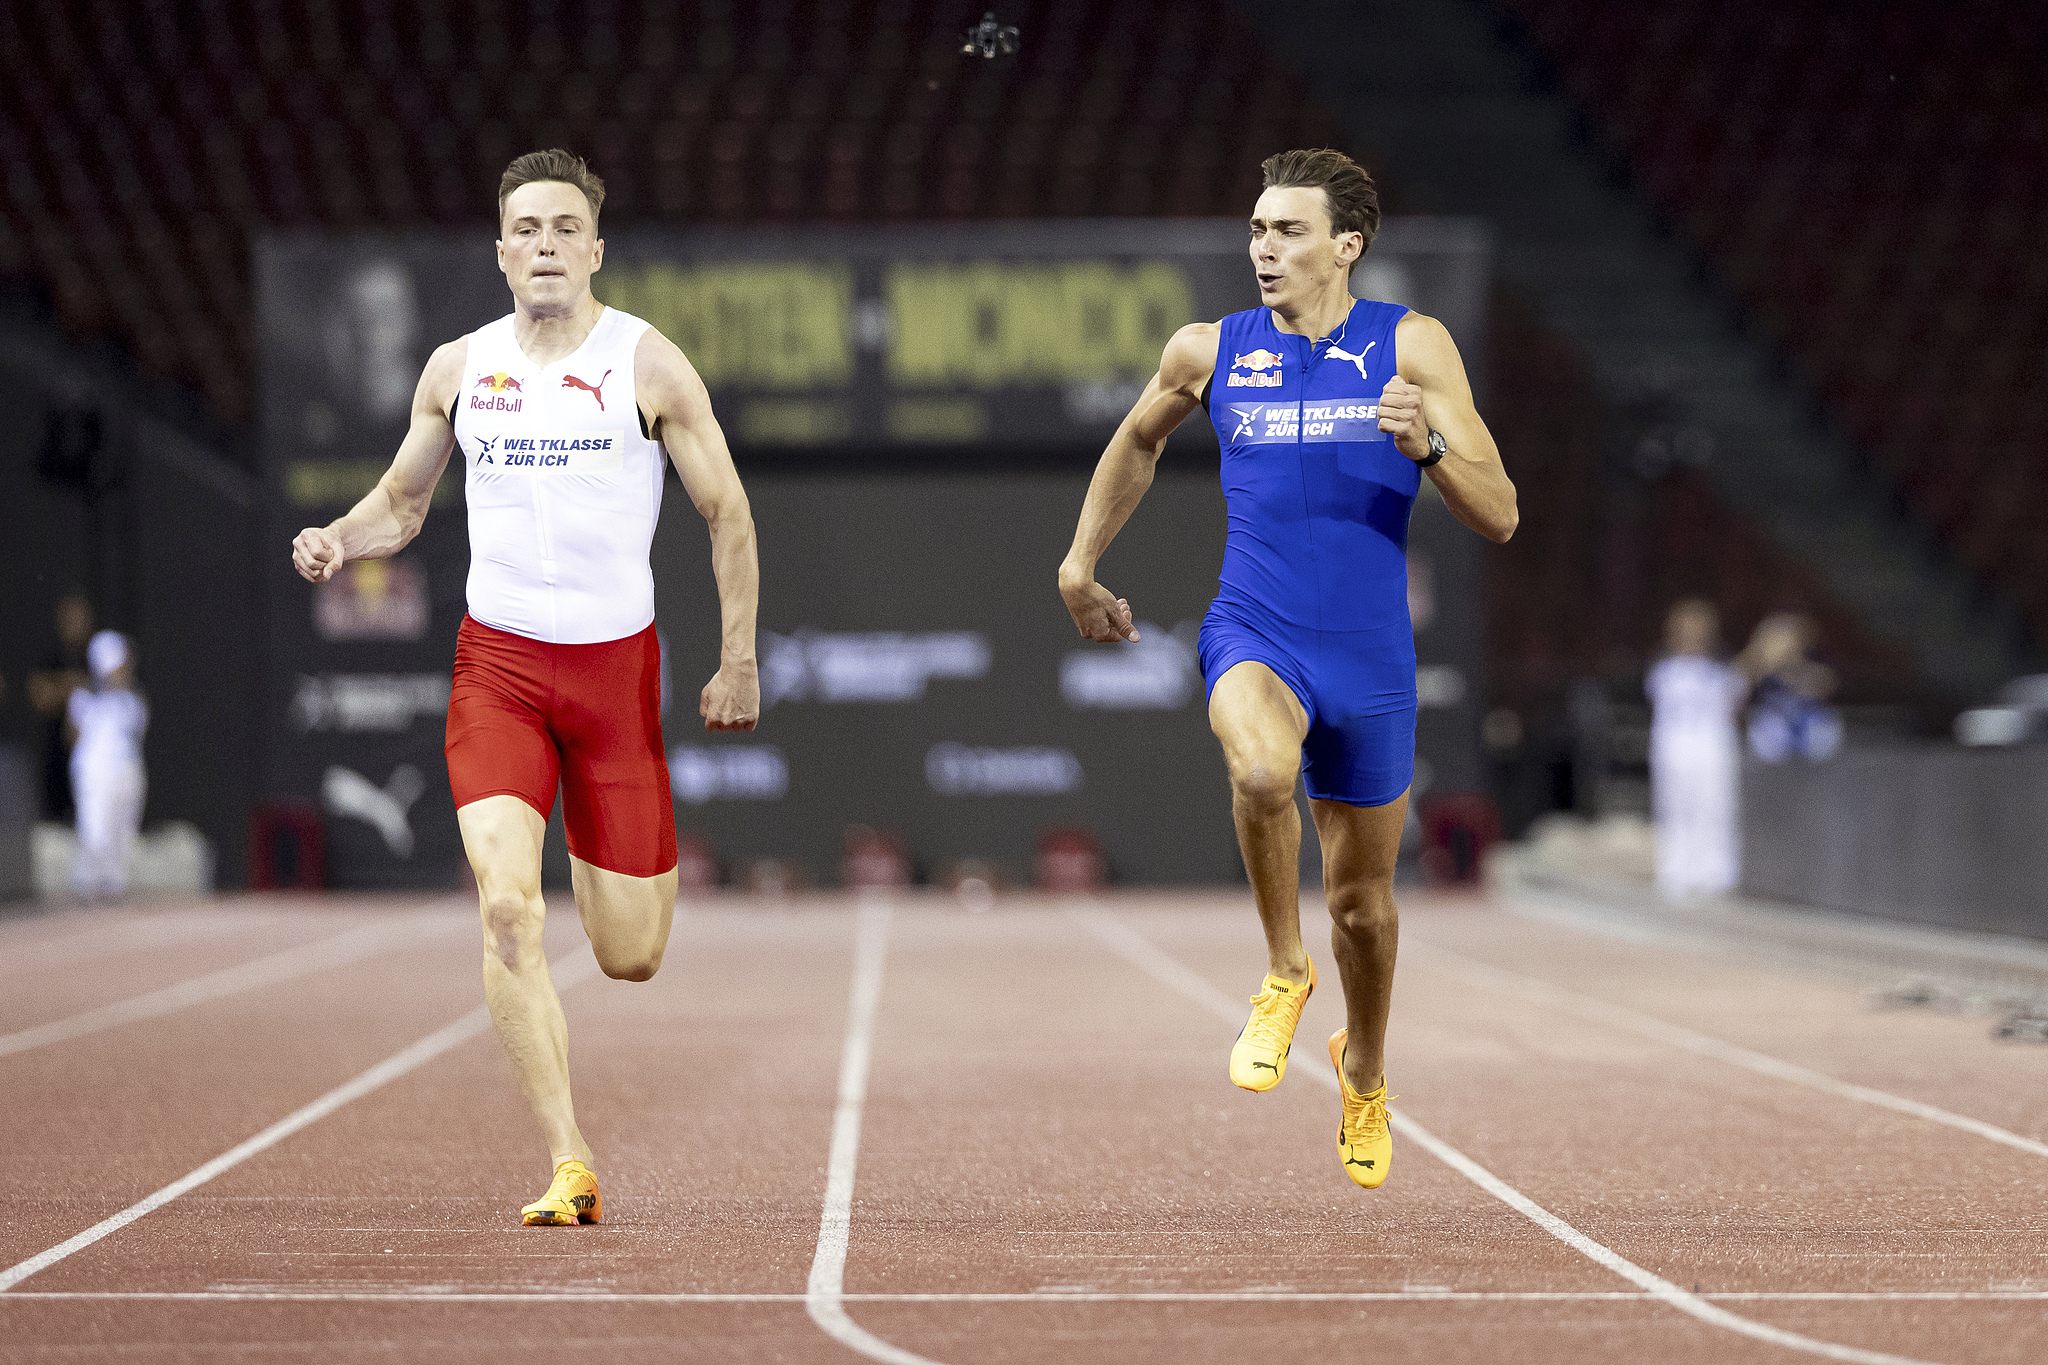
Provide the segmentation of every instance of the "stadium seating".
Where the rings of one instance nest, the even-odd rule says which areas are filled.
[[[608,182],[607,222],[750,222],[1238,214],[1256,193],[1258,160],[1282,145],[1343,145],[1333,126],[1279,70],[1222,0],[1099,3],[1053,0],[1004,8],[1024,32],[1021,53],[989,62],[960,53],[967,6],[906,0],[588,0],[347,0],[299,5],[275,0],[81,0],[75,4],[0,6],[0,150],[6,162],[5,206],[23,247],[0,266],[38,279],[73,334],[116,338],[149,370],[200,386],[224,420],[246,422],[255,381],[246,244],[258,232],[485,226],[499,173],[517,152],[557,144],[586,153]]]
[[[2048,8],[2023,0],[1991,0],[1960,6],[1913,0],[1876,7],[1845,0],[1648,0],[1625,6],[1590,0],[1502,0],[1554,67],[1559,81],[1669,221],[1705,254],[1754,323],[1785,349],[1833,418],[1965,563],[2019,600],[2037,640],[2048,646],[2048,539],[2037,527],[2048,479],[2041,434],[2048,422],[2048,391],[2040,383],[2048,340],[2048,119],[2042,118],[2041,61],[2048,52]]]

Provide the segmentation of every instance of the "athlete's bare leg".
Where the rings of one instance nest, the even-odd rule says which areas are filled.
[[[1383,1077],[1383,1052],[1398,942],[1398,921],[1393,895],[1393,879],[1409,798],[1407,791],[1394,801],[1376,808],[1316,799],[1310,803],[1321,845],[1326,896],[1332,919],[1332,950],[1343,983],[1348,1029],[1344,1058],[1346,1078],[1361,1095],[1376,1089]]]
[[[1307,982],[1309,961],[1301,936],[1299,909],[1299,858],[1301,824],[1294,798],[1307,722],[1305,709],[1291,689],[1267,665],[1247,660],[1228,668],[1211,691],[1209,710],[1211,728],[1221,742],[1232,786],[1233,812],[1240,847],[1268,946],[1270,973],[1297,983]]]
[[[575,1123],[568,1073],[566,1023],[549,972],[542,941],[545,911],[541,888],[541,849],[546,822],[530,804],[515,796],[497,794],[460,807],[457,819],[479,890],[484,940],[483,972],[486,1001],[495,1029],[543,1130],[553,1167],[571,1158],[592,1166],[593,1156]]]
[[[600,868],[571,856],[572,885],[581,920],[601,969],[611,978],[638,982],[651,979],[659,969],[672,925],[679,877],[676,868],[652,877],[636,877]]]
[[[485,944],[483,967],[486,1001],[497,1032],[549,1144],[552,1166],[573,1158],[594,1169],[592,1155],[575,1122],[567,1063],[566,1022],[549,974],[542,941],[545,907],[541,891],[541,847],[546,823],[532,806],[515,796],[498,795],[464,805],[456,814],[478,885]],[[670,930],[676,895],[677,871],[642,878],[611,872],[572,858],[572,882],[583,923],[601,970],[615,979],[645,981],[658,970]]]

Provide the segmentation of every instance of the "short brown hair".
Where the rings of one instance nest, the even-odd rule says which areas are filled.
[[[572,185],[583,193],[591,209],[593,231],[606,193],[603,181],[591,171],[583,158],[563,149],[556,148],[523,154],[510,163],[502,176],[498,197],[499,219],[501,227],[506,203],[513,191],[526,184],[552,181]]]
[[[1284,151],[1267,158],[1262,164],[1265,188],[1307,187],[1324,189],[1329,209],[1333,236],[1355,231],[1363,234],[1365,250],[1370,248],[1380,225],[1380,211],[1376,188],[1370,174],[1354,160],[1339,151],[1325,148]]]

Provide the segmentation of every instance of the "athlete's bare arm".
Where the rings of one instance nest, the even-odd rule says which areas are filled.
[[[760,706],[756,643],[759,576],[755,529],[749,503],[702,381],[681,350],[651,327],[637,344],[634,379],[642,411],[676,469],[688,496],[709,525],[713,565],[721,603],[722,637],[720,668],[699,697],[706,730],[752,731],[758,722]]]
[[[415,392],[409,429],[392,464],[375,488],[345,515],[325,527],[304,529],[293,542],[293,565],[309,582],[326,582],[349,560],[387,557],[399,551],[416,536],[428,512],[433,492],[445,469],[455,442],[449,413],[459,391],[467,338],[437,347],[426,366]]]
[[[1496,444],[1476,410],[1462,360],[1447,329],[1438,320],[1410,311],[1396,326],[1398,372],[1386,385],[1379,403],[1379,426],[1412,461],[1429,456],[1428,428],[1435,427],[1447,445],[1443,459],[1425,471],[1454,515],[1464,524],[1495,542],[1507,542],[1518,524],[1516,490],[1505,472]]]
[[[1220,323],[1195,323],[1182,327],[1166,345],[1160,367],[1107,446],[1092,479],[1070,551],[1059,569],[1059,589],[1082,637],[1103,642],[1139,640],[1128,601],[1115,597],[1094,580],[1097,562],[1137,506],[1153,480],[1156,463],[1170,434],[1197,407],[1214,368]]]

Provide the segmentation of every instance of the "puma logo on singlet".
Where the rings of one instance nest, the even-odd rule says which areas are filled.
[[[1358,370],[1362,381],[1367,378],[1365,363],[1366,354],[1377,345],[1376,341],[1368,344],[1363,352],[1354,354],[1343,350],[1333,342],[1327,349],[1327,356],[1353,362]]]
[[[604,406],[601,390],[612,371],[608,369],[595,386],[572,375],[565,375],[561,386],[581,389],[592,394],[603,412]]]

